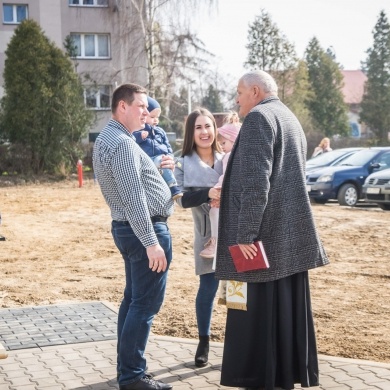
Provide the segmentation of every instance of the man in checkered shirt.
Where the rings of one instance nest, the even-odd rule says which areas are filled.
[[[94,171],[104,197],[111,211],[112,223],[112,233],[114,241],[124,260],[126,282],[123,299],[118,314],[118,353],[117,364],[119,388],[125,390],[171,389],[171,385],[155,380],[146,371],[145,349],[154,316],[158,313],[164,298],[167,274],[172,255],[172,243],[166,219],[173,213],[173,202],[169,188],[151,159],[144,153],[136,142],[132,132],[144,128],[147,114],[147,91],[141,86],[134,84],[123,84],[114,91],[112,99],[112,118],[96,139],[93,155]],[[161,165],[165,168],[174,168],[172,157],[166,156]]]

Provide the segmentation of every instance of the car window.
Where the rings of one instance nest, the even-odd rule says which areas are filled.
[[[369,162],[370,161],[378,154],[378,150],[371,149],[369,150],[362,150],[350,156],[344,160],[343,161],[340,165],[343,166],[362,166]]]
[[[381,154],[375,162],[380,164],[380,168],[381,170],[383,169],[390,168],[390,152],[385,153]]]
[[[340,157],[344,154],[348,153],[352,153],[350,151],[346,152],[345,150],[336,150],[321,154],[320,155],[310,159],[305,163],[308,165],[325,165],[332,162],[333,161]]]

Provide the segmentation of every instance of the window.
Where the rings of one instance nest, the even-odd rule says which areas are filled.
[[[107,7],[108,5],[108,0],[69,0],[69,5],[84,6],[95,6]]]
[[[376,162],[380,164],[380,169],[385,169],[390,168],[390,153],[385,153],[381,154]]]
[[[77,58],[109,58],[109,34],[71,34],[72,39],[74,44],[76,48]]]
[[[15,4],[3,4],[3,23],[17,24],[21,23],[23,20],[27,19],[27,12],[28,10],[27,5]]]
[[[110,85],[103,85],[105,86],[90,87],[86,87],[84,91],[84,98],[85,104],[87,108],[99,110],[110,109]]]

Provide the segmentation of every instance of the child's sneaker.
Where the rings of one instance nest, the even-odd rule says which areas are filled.
[[[174,200],[178,199],[178,198],[183,196],[183,194],[179,187],[177,186],[172,186],[171,188],[170,186],[171,196],[172,194],[172,199]]]
[[[216,248],[216,239],[215,237],[211,237],[208,242],[204,245],[204,249],[200,252],[200,256],[207,258],[213,259],[215,254]]]

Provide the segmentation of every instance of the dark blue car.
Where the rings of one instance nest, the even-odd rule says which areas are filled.
[[[324,204],[329,200],[334,198],[341,205],[355,206],[359,199],[363,198],[362,187],[367,176],[373,173],[390,167],[390,147],[374,147],[361,150],[348,157],[338,166],[328,167],[313,171],[307,173],[307,188],[310,198],[316,202]]]

